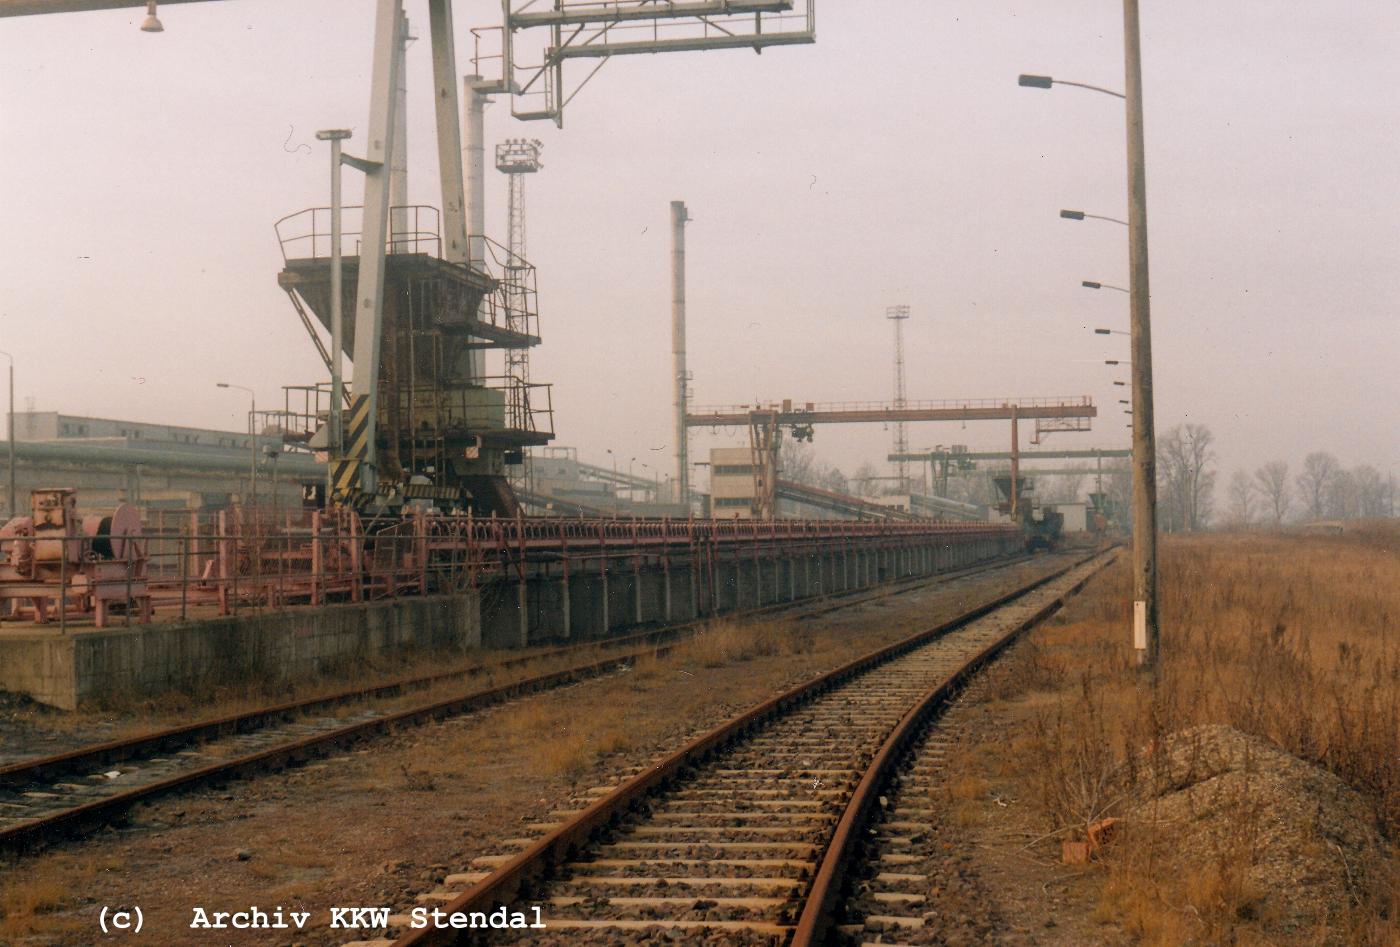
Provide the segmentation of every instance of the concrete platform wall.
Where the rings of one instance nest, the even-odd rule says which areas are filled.
[[[67,710],[85,704],[219,684],[306,679],[373,657],[408,650],[502,649],[601,638],[632,627],[684,622],[703,615],[721,615],[960,568],[1013,554],[1020,548],[1017,536],[898,548],[851,548],[778,557],[723,559],[711,563],[656,559],[617,558],[565,576],[557,564],[532,565],[524,581],[497,581],[469,594],[286,610],[185,622],[60,632],[46,628],[22,631],[0,628],[0,687]]]
[[[326,606],[192,621],[75,631],[65,635],[47,629],[25,632],[0,631],[0,689],[25,694],[43,703],[70,710],[83,704],[257,681],[278,682],[312,678],[374,656],[408,650],[470,649],[481,644],[477,593],[465,595]]]

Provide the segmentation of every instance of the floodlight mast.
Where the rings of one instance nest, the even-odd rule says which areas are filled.
[[[904,303],[886,307],[886,319],[893,321],[894,335],[893,385],[894,408],[901,411],[906,405],[906,384],[903,333],[903,323],[909,319],[910,307]],[[907,425],[904,420],[895,421],[893,454],[902,454],[908,452]],[[900,492],[910,492],[907,461],[896,461],[896,471]]]

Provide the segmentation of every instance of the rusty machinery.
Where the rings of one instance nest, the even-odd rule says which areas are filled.
[[[57,488],[32,491],[30,516],[14,517],[0,529],[0,602],[4,602],[8,618],[27,617],[40,624],[50,620],[52,610],[94,615],[97,627],[106,626],[114,604],[148,622],[152,613],[147,577],[147,554],[139,511],[122,502],[109,514],[77,515],[75,489]]]

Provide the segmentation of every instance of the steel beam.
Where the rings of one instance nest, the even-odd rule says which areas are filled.
[[[811,31],[783,33],[684,38],[665,40],[660,39],[619,43],[604,43],[555,47],[546,52],[546,59],[551,62],[558,62],[566,59],[601,58],[624,55],[740,48],[761,48],[773,46],[811,44],[815,43],[815,36]]]
[[[435,106],[442,200],[443,258],[454,263],[465,264],[468,258],[465,223],[465,207],[456,63],[451,0],[429,0],[430,33],[435,91]]]
[[[746,425],[756,418],[778,424],[853,423],[913,421],[1009,420],[1014,416],[1024,419],[1051,418],[1092,418],[1097,416],[1096,407],[1086,404],[1019,406],[1008,404],[993,407],[952,406],[948,407],[910,407],[902,409],[884,408],[840,410],[782,410],[722,411],[706,414],[687,414],[685,423],[690,427]]]
[[[1010,451],[974,451],[964,452],[929,451],[887,455],[887,461],[893,462],[897,460],[914,461],[954,461],[962,459],[977,461],[982,460],[1008,460],[1012,457]],[[1063,450],[1050,450],[1020,451],[1020,458],[1023,463],[1039,459],[1076,459],[1125,458],[1131,456],[1130,449],[1067,449]]]
[[[121,9],[145,8],[146,4],[145,0],[0,0],[0,18],[49,14],[90,12]],[[209,0],[160,0],[162,5],[197,2],[209,2]]]
[[[371,492],[375,487],[377,402],[383,317],[383,299],[389,208],[389,178],[393,160],[394,131],[397,106],[395,83],[402,51],[400,33],[403,19],[402,0],[377,0],[366,160],[373,164],[365,172],[362,226],[355,317],[351,412],[352,422],[345,459],[356,466],[337,478],[338,484],[350,481],[360,490]]]
[[[793,8],[792,0],[694,0],[696,2],[638,3],[630,7],[620,8],[618,4],[596,4],[596,9],[572,11],[566,8],[549,11],[512,13],[507,11],[508,27],[512,30],[544,26],[565,26],[692,17],[755,13],[785,13]]]

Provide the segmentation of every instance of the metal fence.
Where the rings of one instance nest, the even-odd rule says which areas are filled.
[[[899,547],[936,542],[952,545],[1007,537],[1013,527],[984,523],[711,520],[689,519],[522,517],[511,519],[419,513],[401,517],[362,517],[349,510],[327,512],[233,507],[213,514],[149,511],[142,534],[104,539],[81,535],[0,539],[0,605],[7,620],[56,621],[63,630],[79,619],[101,627],[112,622],[206,618],[339,602],[367,602],[409,596],[461,593],[500,581],[522,581],[538,569],[569,571],[610,569],[615,562],[709,563],[728,559],[810,555],[827,551]]]

